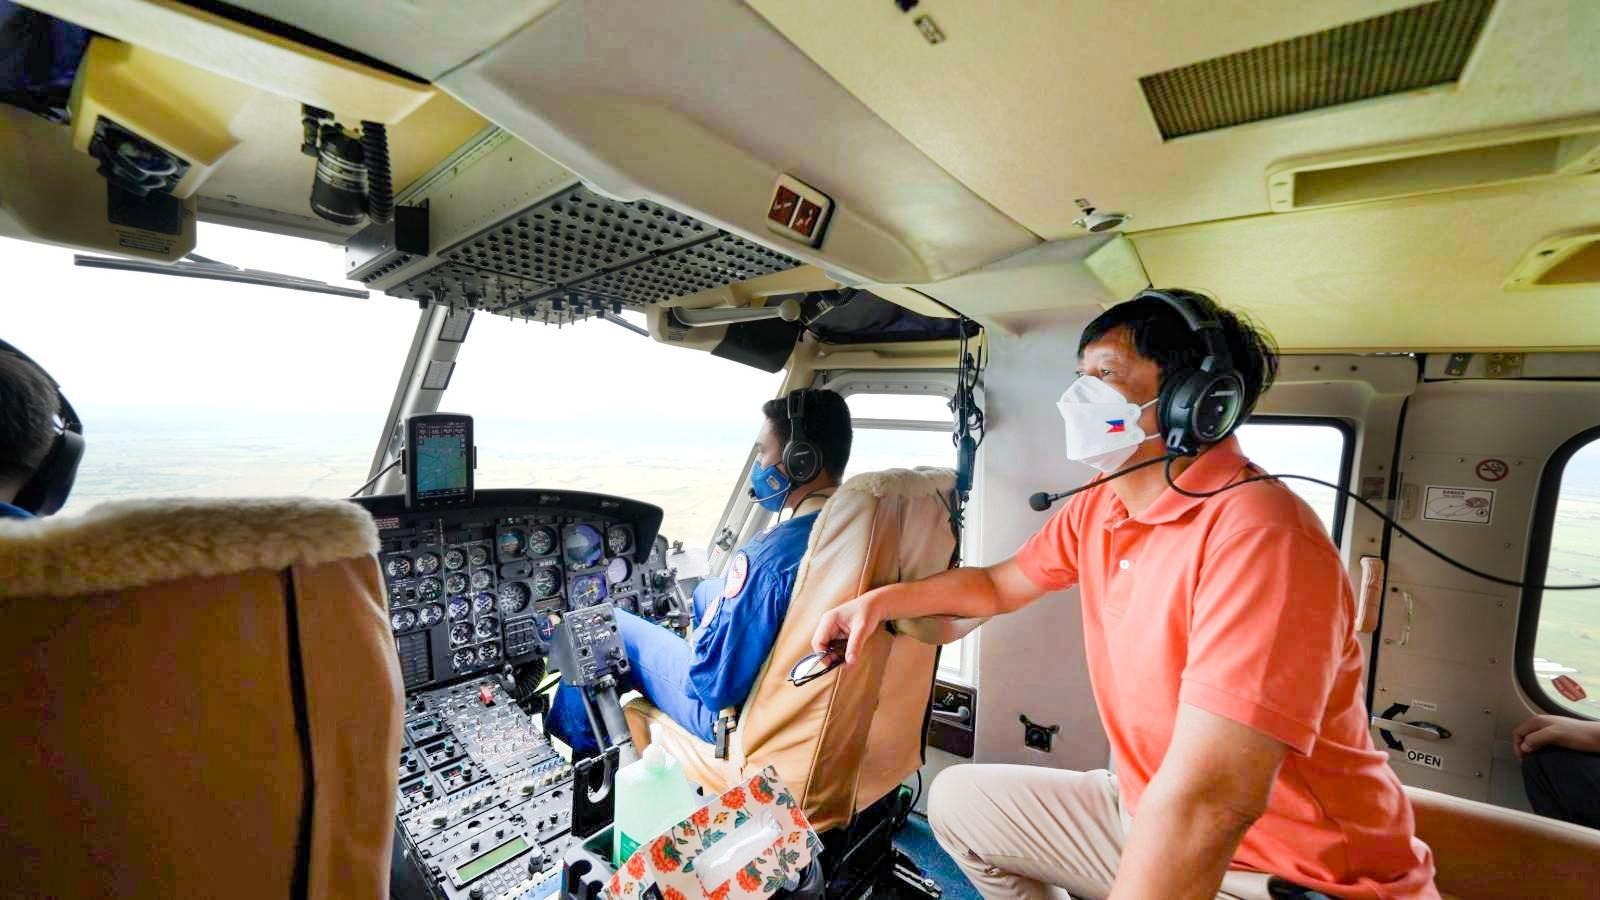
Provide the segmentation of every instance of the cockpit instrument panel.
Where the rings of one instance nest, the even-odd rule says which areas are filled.
[[[430,689],[548,654],[554,629],[552,617],[605,602],[669,627],[680,628],[687,622],[672,570],[666,566],[666,541],[658,535],[663,512],[655,506],[624,498],[580,492],[521,490],[479,490],[469,507],[425,510],[407,507],[404,496],[394,495],[355,499],[376,519],[381,545],[379,560],[388,591],[390,617],[407,691]]]

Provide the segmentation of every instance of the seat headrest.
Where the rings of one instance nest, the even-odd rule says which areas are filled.
[[[879,498],[888,497],[910,497],[931,496],[946,497],[954,487],[954,472],[944,468],[919,467],[915,469],[890,469],[863,473],[847,479],[840,488],[839,492],[862,492]]]
[[[100,505],[83,515],[26,520],[0,518],[0,596],[74,596],[121,590],[179,578],[230,575],[254,569],[280,569],[321,564],[375,553],[380,543],[372,517],[361,507],[343,500],[303,498],[275,499],[207,499],[117,501]]]

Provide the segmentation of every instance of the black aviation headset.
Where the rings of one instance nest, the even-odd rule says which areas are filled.
[[[1166,303],[1180,315],[1192,331],[1205,341],[1206,353],[1198,367],[1184,367],[1168,372],[1164,378],[1157,406],[1158,422],[1169,452],[1192,456],[1198,453],[1201,446],[1222,440],[1240,424],[1246,394],[1244,380],[1233,364],[1220,323],[1215,316],[1205,315],[1187,298],[1164,291],[1151,289],[1139,292],[1133,299],[1153,298]]]
[[[790,426],[790,436],[781,453],[781,461],[793,485],[803,485],[815,479],[820,473],[823,462],[823,455],[815,443],[807,438],[804,427],[806,389],[796,389],[787,396],[787,409]]]
[[[41,516],[52,515],[63,506],[70,492],[85,448],[82,423],[55,379],[32,359],[9,343],[0,339],[0,352],[8,353],[31,365],[50,382],[56,393],[58,408],[56,434],[50,448],[28,481],[24,484],[14,501],[16,506]]]

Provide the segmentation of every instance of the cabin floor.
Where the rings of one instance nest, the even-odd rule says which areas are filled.
[[[956,863],[936,841],[926,817],[921,814],[913,812],[895,838],[895,845],[914,860],[927,876],[935,880],[942,889],[944,900],[981,900],[981,896],[969,881]]]

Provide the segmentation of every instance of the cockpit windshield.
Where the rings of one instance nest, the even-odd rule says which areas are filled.
[[[7,273],[3,337],[28,351],[59,379],[84,418],[92,440],[65,513],[82,512],[104,500],[180,496],[347,495],[365,481],[418,318],[415,304],[377,294],[364,299],[215,281],[76,267],[71,251],[0,238],[0,265]],[[707,542],[760,425],[759,405],[777,392],[781,378],[716,357],[668,347],[599,319],[556,330],[483,314],[473,321],[441,408],[478,419],[479,486],[561,488],[620,494],[660,505],[668,514],[661,533],[694,546]],[[335,245],[202,223],[196,254],[222,263],[359,288],[342,280],[341,249]]]
[[[761,404],[775,395],[783,378],[704,353],[684,352],[596,318],[559,329],[498,316],[478,315],[472,323],[440,408],[474,416],[479,452],[478,484],[484,487],[559,488],[616,494],[654,503],[666,512],[661,534],[691,546],[706,546],[761,426]],[[642,318],[623,313],[626,320],[642,325]]]

